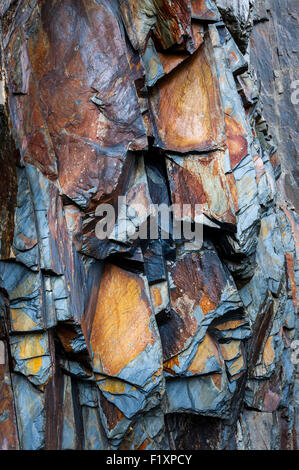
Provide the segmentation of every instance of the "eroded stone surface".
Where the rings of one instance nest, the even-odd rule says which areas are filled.
[[[247,0],[188,0],[165,2],[159,0],[5,1],[0,6],[2,34],[0,88],[1,166],[0,203],[0,345],[4,352],[0,369],[0,449],[95,449],[146,450],[169,449],[295,449],[298,444],[298,379],[292,343],[298,339],[299,236],[295,186],[296,173],[293,153],[296,141],[295,106],[287,109],[288,99],[282,91],[285,82],[295,76],[295,16],[280,1],[254,2]],[[203,243],[193,245],[158,216],[155,204],[178,205],[173,220],[178,226],[186,221],[199,224],[194,206],[202,206]],[[96,232],[102,202],[118,210],[106,240],[100,240]],[[157,237],[138,238],[150,216],[155,216]],[[183,204],[192,205],[184,213]]]

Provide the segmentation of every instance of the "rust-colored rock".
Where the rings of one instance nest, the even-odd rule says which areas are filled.
[[[298,352],[299,220],[295,188],[296,90],[286,94],[298,62],[295,0],[261,2],[248,0],[64,0],[2,0],[0,7],[0,364],[0,450],[138,450],[151,451],[221,449],[297,449],[299,444]]]

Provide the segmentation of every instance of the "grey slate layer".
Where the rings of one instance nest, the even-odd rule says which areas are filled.
[[[4,0],[0,6],[1,43],[0,92],[0,339],[5,361],[0,366],[0,449],[122,449],[126,450],[189,449],[297,449],[299,407],[298,368],[294,362],[293,341],[298,339],[299,231],[297,172],[295,151],[298,140],[298,109],[290,100],[290,84],[298,68],[296,0],[186,0],[167,2],[160,0],[64,0]],[[165,226],[159,226],[160,239],[139,241],[135,236],[150,215],[151,204],[203,204],[204,242],[200,249],[191,249],[185,240],[161,239]],[[130,233],[114,230],[104,242],[95,237],[96,209],[102,202],[116,206],[118,196],[126,196],[127,204],[145,207],[127,214],[123,206],[117,214],[115,230],[126,216]]]

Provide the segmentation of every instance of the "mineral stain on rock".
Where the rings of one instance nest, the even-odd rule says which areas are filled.
[[[298,449],[299,422],[298,375],[294,346],[298,337],[299,229],[296,148],[298,141],[298,110],[290,98],[298,64],[298,16],[296,0],[172,0],[49,0],[2,0],[0,7],[0,336],[2,356],[0,367],[0,449],[157,450]],[[155,210],[152,204],[177,205],[172,220],[182,226],[187,220],[193,228],[197,223],[195,205],[202,207],[203,240],[200,246],[190,245],[184,236],[176,237],[172,227],[157,217],[157,236],[137,237]],[[117,209],[114,222],[105,241],[95,236],[101,203]],[[119,195],[127,201],[117,206]],[[130,231],[121,230],[125,220]],[[189,203],[186,214],[180,211]]]

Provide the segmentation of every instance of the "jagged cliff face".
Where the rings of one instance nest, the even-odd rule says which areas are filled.
[[[296,400],[296,340],[298,336],[299,235],[298,230],[295,147],[297,138],[296,106],[288,107],[291,91],[289,80],[294,79],[298,60],[295,49],[288,49],[296,28],[295,0],[285,10],[279,1],[213,0],[95,0],[6,0],[1,3],[0,162],[1,168],[0,207],[0,347],[5,350],[0,366],[0,448],[11,449],[296,449],[299,406]],[[173,213],[174,222],[197,224],[194,209],[196,204],[202,207],[203,243],[196,246],[159,222],[158,236],[141,240],[136,235],[151,215],[153,204],[190,205],[189,213]],[[96,233],[101,204],[119,208],[108,238],[101,240]],[[117,206],[119,196],[126,196],[126,204]],[[119,230],[124,219],[130,230]]]
[[[282,174],[278,183],[279,191],[294,207],[299,213],[299,193],[298,152],[299,145],[298,134],[299,105],[298,92],[298,75],[299,5],[296,0],[259,1],[255,1],[255,24],[251,38],[251,62],[257,72],[260,82],[264,117],[267,123],[263,123],[266,129],[268,123],[275,144],[278,146],[278,151]]]

